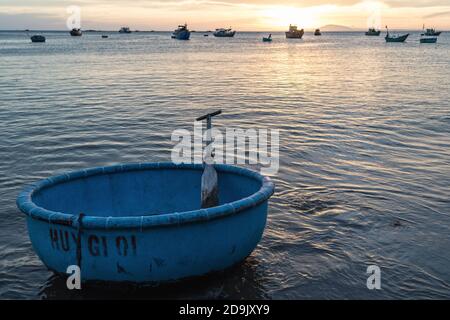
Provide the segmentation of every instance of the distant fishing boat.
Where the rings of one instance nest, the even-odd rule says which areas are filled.
[[[300,39],[303,37],[304,33],[304,29],[298,30],[297,26],[295,25],[290,25],[289,27],[289,31],[286,32],[286,38],[291,39]]]
[[[122,27],[119,31],[119,33],[123,33],[127,34],[131,33],[131,31],[129,27]]]
[[[222,28],[218,29],[216,29],[216,31],[212,34],[216,37],[234,37],[236,33],[236,31],[235,31],[230,28],[226,29]]]
[[[420,38],[420,43],[435,43],[437,42],[437,38],[436,36],[434,37],[424,37]]]
[[[401,35],[391,35],[387,34],[385,38],[386,42],[406,42],[404,41],[408,38],[409,34]]]
[[[424,36],[438,36],[442,33],[439,31],[437,31],[433,28],[429,28],[421,35]],[[425,25],[423,28],[425,29]]]
[[[321,29],[316,29],[314,33],[315,36],[321,36],[322,34],[320,30]]]
[[[388,29],[386,25],[387,33],[385,38],[386,42],[403,42],[408,38],[409,34],[399,35],[392,35],[390,34]]]
[[[267,37],[263,37],[263,42],[272,42],[272,34],[268,34],[270,35]]]
[[[82,34],[81,29],[80,29],[75,28],[71,30],[70,33],[71,36],[82,36]]]
[[[108,35],[102,35],[103,40],[104,39],[108,38]]]
[[[187,24],[183,25],[179,25],[177,29],[173,32],[172,37],[173,39],[182,40],[189,40],[190,36],[191,33],[187,27]]]
[[[32,35],[34,36],[30,36],[32,37],[30,38],[33,43],[42,43],[46,42],[46,38],[44,36],[40,35]]]
[[[369,30],[364,34],[367,36],[379,36],[381,33],[381,31],[379,30],[374,29],[376,28],[369,28]]]

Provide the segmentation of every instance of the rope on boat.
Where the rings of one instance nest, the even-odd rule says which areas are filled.
[[[82,221],[85,215],[82,213],[80,213],[78,219],[78,228],[77,247],[76,255],[77,259],[77,264],[80,269],[81,269],[82,255],[82,249],[81,244],[82,244],[81,240],[82,230]]]

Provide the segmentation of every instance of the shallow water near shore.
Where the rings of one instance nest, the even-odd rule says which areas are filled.
[[[320,38],[307,33],[302,41],[286,40],[281,33],[273,33],[273,43],[263,43],[261,33],[238,33],[234,39],[221,39],[195,32],[188,42],[172,40],[169,33],[137,33],[126,35],[111,32],[109,39],[101,39],[100,33],[86,33],[79,39],[60,32],[42,32],[48,39],[46,44],[32,44],[23,32],[0,32],[0,299],[188,298],[211,299],[321,299],[340,298],[371,299],[450,298],[450,67],[450,33],[443,33],[436,44],[419,44],[419,33],[412,33],[405,44],[385,44],[383,37],[366,37],[361,33],[325,33]],[[214,121],[217,127],[280,129],[280,171],[272,177],[278,189],[271,201],[266,231],[260,245],[245,262],[226,271],[157,288],[109,285],[88,285],[80,292],[68,292],[63,279],[50,273],[35,254],[28,237],[24,215],[16,208],[15,198],[25,185],[52,175],[84,168],[132,162],[170,161],[172,147],[171,134],[174,129],[192,129],[195,117],[220,108],[225,113]],[[382,271],[382,290],[372,292],[366,288],[367,266],[377,264]]]

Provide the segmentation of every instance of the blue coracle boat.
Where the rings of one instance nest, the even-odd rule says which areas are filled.
[[[265,229],[269,199],[274,192],[274,185],[270,180],[251,170],[227,165],[215,165],[219,178],[219,190],[220,206],[207,209],[200,209],[200,194],[203,165],[189,164],[178,165],[171,163],[144,163],[111,166],[84,170],[49,178],[26,188],[18,197],[17,204],[21,211],[26,214],[29,233],[34,250],[49,269],[57,273],[65,274],[69,265],[78,265],[81,269],[81,280],[86,281],[104,281],[141,283],[166,281],[201,275],[224,269],[238,263],[251,254],[260,240]]]

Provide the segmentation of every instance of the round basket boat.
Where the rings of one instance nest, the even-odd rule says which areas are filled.
[[[202,165],[189,164],[177,165],[170,163],[144,163],[95,168],[70,173],[46,179],[27,188],[18,196],[17,205],[27,216],[28,230],[34,250],[49,269],[58,273],[65,273],[70,265],[80,265],[82,281],[144,282],[161,282],[202,275],[227,268],[243,260],[252,253],[262,237],[267,218],[268,200],[274,193],[274,185],[270,180],[251,170],[227,165],[215,165],[219,178],[219,190],[220,206],[208,209],[200,209],[200,204]]]

